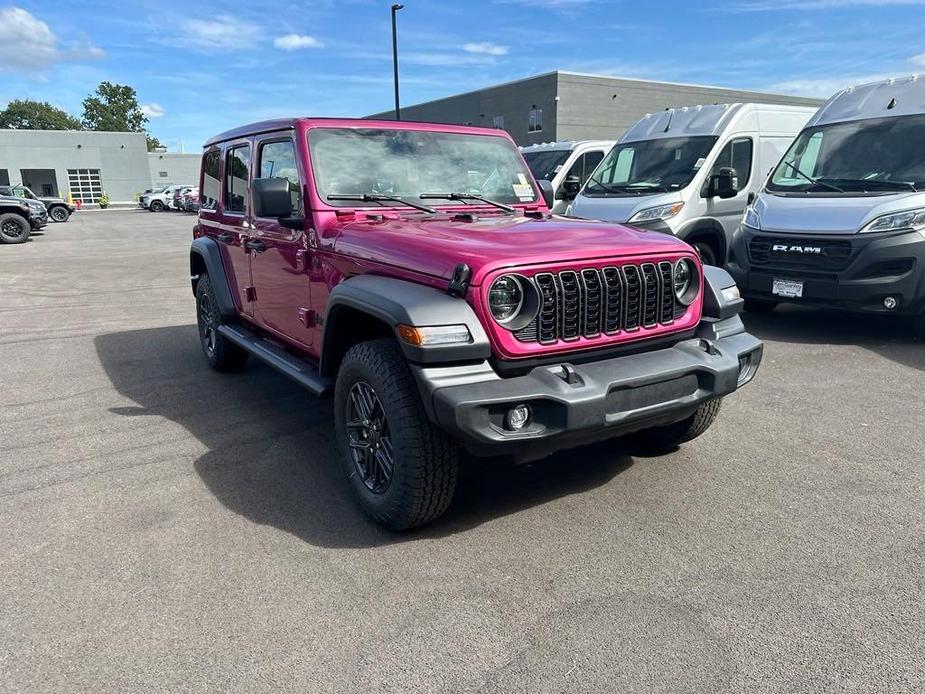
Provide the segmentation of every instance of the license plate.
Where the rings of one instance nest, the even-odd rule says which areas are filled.
[[[803,294],[803,281],[789,280],[774,279],[772,286],[772,294],[789,298],[802,298]]]

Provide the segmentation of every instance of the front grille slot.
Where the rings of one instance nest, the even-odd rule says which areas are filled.
[[[824,271],[837,271],[845,269],[851,261],[853,253],[851,242],[845,240],[793,238],[757,237],[751,239],[748,248],[749,258],[754,265],[770,269],[802,269]]]
[[[514,336],[521,342],[537,342],[544,344],[608,335],[671,324],[686,311],[685,307],[675,301],[673,290],[673,264],[667,260],[654,263],[628,264],[621,267],[609,266],[601,269],[563,270],[556,274],[545,272],[537,274],[532,278],[540,294],[540,306],[536,318],[527,326],[515,332]]]

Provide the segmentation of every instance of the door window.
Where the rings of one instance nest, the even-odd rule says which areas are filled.
[[[260,178],[279,178],[288,180],[293,209],[295,211],[300,211],[302,192],[297,165],[294,145],[292,141],[288,139],[283,141],[273,141],[262,144],[260,148],[259,159]]]
[[[593,172],[603,159],[604,153],[600,151],[593,152],[588,152],[578,158],[567,173],[566,178],[573,176],[578,177],[582,187]]]
[[[738,138],[732,140],[725,145],[719,154],[711,171],[712,175],[718,174],[723,167],[731,167],[735,169],[740,190],[744,189],[749,180],[752,163],[752,140],[748,138]]]
[[[203,158],[202,194],[201,199],[201,203],[202,209],[209,210],[213,210],[217,208],[220,194],[220,152],[217,150],[213,150],[206,153]],[[165,178],[168,172],[161,172]]]
[[[249,145],[244,145],[230,149],[226,155],[225,174],[225,187],[224,208],[227,213],[247,213],[247,193],[249,177],[249,164],[250,160]]]

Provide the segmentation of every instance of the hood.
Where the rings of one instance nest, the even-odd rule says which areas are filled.
[[[39,197],[38,200],[44,204],[61,203],[66,204],[64,199],[59,197]]]
[[[621,223],[626,222],[637,212],[646,208],[675,203],[681,201],[677,192],[655,194],[622,196],[592,197],[581,194],[574,199],[569,209],[569,215],[589,219],[597,219]]]
[[[465,263],[472,269],[471,285],[479,285],[487,272],[500,268],[526,266],[550,262],[620,257],[645,254],[690,251],[689,246],[671,236],[609,223],[552,216],[542,219],[486,213],[475,221],[460,221],[449,215],[430,217],[411,215],[380,220],[361,220],[345,222],[337,234],[334,246],[336,251],[359,259],[377,262],[449,279],[456,264]]]
[[[882,215],[925,206],[925,193],[904,193],[870,196],[824,195],[777,195],[762,190],[753,205],[759,216],[762,231],[825,234],[853,234],[874,219]]]

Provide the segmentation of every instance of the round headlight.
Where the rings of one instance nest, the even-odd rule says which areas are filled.
[[[680,304],[687,305],[691,304],[696,297],[698,290],[696,268],[693,262],[689,259],[683,258],[676,263],[673,273],[673,289],[675,297]]]
[[[498,322],[504,324],[517,315],[523,304],[524,292],[520,279],[512,275],[504,275],[495,280],[490,287],[488,297],[489,308],[494,319]]]

